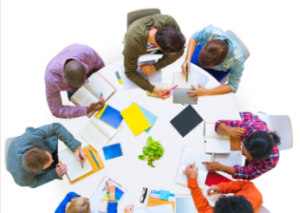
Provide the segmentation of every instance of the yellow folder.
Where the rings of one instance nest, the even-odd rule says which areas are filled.
[[[151,126],[142,112],[136,102],[134,104],[122,111],[121,114],[127,124],[135,136],[139,135],[141,133],[147,129],[151,127]]]
[[[156,198],[155,198],[149,195],[149,197],[147,207],[157,206],[161,205],[165,205],[172,204],[173,210],[174,212],[175,208],[175,202],[173,201],[169,201],[163,200]]]

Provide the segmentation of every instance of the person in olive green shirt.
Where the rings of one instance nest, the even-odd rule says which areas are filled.
[[[153,64],[144,64],[139,67],[145,75],[150,75],[160,69],[163,68],[177,60],[183,53],[186,40],[181,32],[179,27],[175,20],[171,16],[165,15],[154,15],[152,16],[148,16],[137,20],[130,25],[125,36],[125,44],[123,53],[124,55],[124,59],[125,73],[128,79],[143,89],[155,93],[163,99],[169,98],[171,94],[169,89],[162,89],[156,88],[152,85],[137,72],[137,65],[139,56],[157,50],[163,51],[163,57]],[[163,92],[167,92],[169,94],[162,97]]]

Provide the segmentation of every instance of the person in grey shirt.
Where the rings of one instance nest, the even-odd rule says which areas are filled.
[[[43,126],[35,129],[31,127],[27,128],[24,134],[13,139],[9,148],[8,149],[6,158],[7,164],[7,168],[13,177],[16,183],[21,186],[27,186],[34,188],[49,182],[55,179],[61,179],[63,175],[67,173],[67,168],[65,164],[59,164],[57,153],[58,139],[64,142],[69,149],[73,151],[78,161],[84,163],[86,159],[85,151],[80,151],[81,143],[73,137],[73,135],[66,130],[61,124],[55,123]],[[81,155],[80,158],[79,151]]]

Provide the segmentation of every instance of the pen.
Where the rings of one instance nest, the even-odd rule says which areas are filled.
[[[89,151],[91,155],[96,163],[98,167],[100,167],[98,163],[91,150],[89,148]]]
[[[169,90],[171,91],[177,87],[179,85],[176,85]],[[162,97],[168,94],[168,92],[166,92],[162,94]]]
[[[84,159],[82,158],[80,150],[79,151],[79,156],[82,161]],[[83,163],[81,163],[82,169],[83,167]]]
[[[186,63],[186,73],[187,71],[186,78],[186,82],[188,82],[188,63]]]

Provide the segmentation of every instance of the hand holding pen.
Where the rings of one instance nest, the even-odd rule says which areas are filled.
[[[76,159],[83,164],[86,160],[86,154],[83,150],[79,149],[77,150],[76,150],[74,154],[75,154]],[[83,165],[82,166],[83,168]]]
[[[93,103],[88,107],[87,108],[87,113],[90,114],[88,113],[93,112],[101,110],[105,104],[105,103],[102,93],[100,95],[100,101]]]

